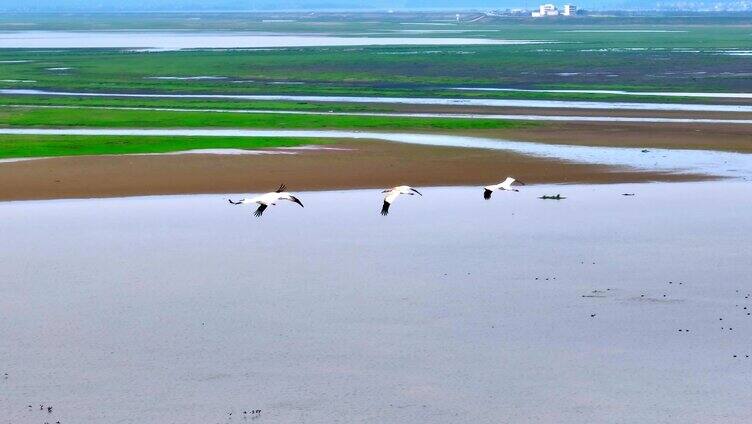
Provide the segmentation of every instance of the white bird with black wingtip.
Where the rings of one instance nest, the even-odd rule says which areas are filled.
[[[519,192],[518,189],[513,188],[513,185],[525,185],[524,183],[515,179],[511,177],[507,177],[503,182],[493,185],[485,186],[484,189],[484,199],[489,200],[494,190],[507,191],[512,191]]]
[[[388,215],[390,206],[399,196],[403,194],[408,195],[413,195],[417,194],[421,196],[423,195],[417,190],[409,186],[403,185],[387,189],[382,191],[385,195],[383,204],[381,214],[385,216]]]
[[[258,204],[258,208],[254,211],[254,216],[261,217],[268,206],[275,205],[278,200],[287,200],[298,204],[303,207],[302,203],[299,199],[288,192],[286,192],[286,184],[281,184],[279,188],[274,192],[268,193],[248,199],[242,199],[238,201],[228,200],[231,204],[235,205]]]

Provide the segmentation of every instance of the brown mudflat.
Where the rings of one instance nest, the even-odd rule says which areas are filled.
[[[318,190],[386,187],[406,183],[417,186],[482,185],[494,182],[510,174],[527,183],[596,183],[693,180],[703,177],[652,172],[641,172],[603,166],[579,164],[531,157],[506,152],[477,149],[421,146],[373,141],[356,141],[344,140],[335,145],[349,150],[301,151],[294,155],[217,155],[209,154],[93,156],[50,158],[0,164],[0,200],[107,197],[172,194],[253,192],[272,190],[283,181],[293,190]]]

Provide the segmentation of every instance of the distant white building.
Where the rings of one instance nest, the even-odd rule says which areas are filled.
[[[563,13],[561,13],[565,16],[575,16],[577,13],[577,6],[570,4],[565,4],[564,6]]]
[[[558,16],[559,12],[557,8],[554,4],[543,4],[539,6],[539,11],[532,12],[532,17]]]

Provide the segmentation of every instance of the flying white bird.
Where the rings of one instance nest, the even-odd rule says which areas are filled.
[[[423,195],[420,192],[412,187],[403,185],[384,190],[382,193],[385,193],[385,196],[381,212],[381,214],[385,216],[388,215],[390,205],[395,201],[397,197],[402,194],[411,195],[417,194],[421,196]]]
[[[259,205],[253,214],[257,217],[261,217],[266,208],[271,205],[275,205],[278,200],[287,200],[299,204],[302,208],[303,206],[302,202],[297,198],[288,192],[285,191],[286,187],[285,184],[281,184],[279,188],[274,192],[268,193],[248,199],[242,199],[238,201],[228,200],[231,204],[238,205],[253,204],[257,204]]]
[[[484,188],[484,199],[489,200],[491,197],[493,190],[512,191],[519,192],[519,190],[511,187],[516,184],[522,185],[526,185],[525,184],[511,177],[507,177],[504,181],[498,184],[486,186]]]

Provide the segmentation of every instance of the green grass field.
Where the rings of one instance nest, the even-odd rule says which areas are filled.
[[[273,129],[331,129],[372,130],[376,129],[391,130],[434,130],[497,129],[524,128],[542,125],[533,122],[510,121],[490,119],[472,119],[348,116],[309,115],[253,114],[124,110],[52,109],[0,108],[0,126],[13,127],[51,127],[142,128],[246,128]]]
[[[272,94],[581,100],[718,103],[722,100],[672,97],[636,97],[613,94],[599,94],[456,91],[450,87],[498,87],[532,89],[593,89],[653,91],[752,92],[749,56],[727,54],[731,51],[752,50],[752,22],[749,18],[681,17],[595,18],[560,20],[503,19],[490,22],[446,24],[436,27],[408,23],[426,19],[446,19],[442,14],[372,15],[310,19],[304,16],[297,22],[265,22],[257,15],[204,14],[199,21],[182,15],[153,14],[143,15],[0,15],[0,30],[77,30],[168,29],[202,31],[247,30],[293,34],[308,33],[343,36],[416,37],[466,37],[547,41],[551,44],[480,46],[325,47],[251,50],[192,50],[157,52],[136,52],[119,49],[0,49],[0,89],[33,89],[70,91],[143,93]],[[352,130],[416,131],[520,128],[546,124],[485,119],[366,117],[323,115],[298,115],[91,109],[85,107],[135,107],[356,112],[392,112],[406,108],[393,105],[211,99],[172,99],[55,97],[0,94],[0,127],[10,127],[341,129]],[[67,154],[144,153],[215,147],[257,148],[300,141],[277,139],[243,139],[134,137],[2,137],[0,157],[54,156]],[[198,76],[224,77],[216,80],[172,80],[153,77],[194,77]],[[467,32],[413,32],[428,28]],[[73,107],[68,109],[22,107],[51,105]],[[621,32],[617,31],[668,31],[664,32]],[[58,72],[49,68],[71,68]]]
[[[351,22],[305,23],[244,24],[246,28],[294,33],[306,30],[334,35],[361,36],[371,33],[381,37],[409,36],[420,37],[475,37],[509,39],[546,40],[555,43],[511,46],[341,47],[299,48],[247,51],[192,50],[151,53],[126,51],[119,49],[86,49],[56,50],[0,49],[0,87],[100,91],[187,93],[220,93],[429,96],[459,97],[555,98],[590,99],[593,95],[558,95],[527,93],[476,93],[447,90],[450,86],[489,86],[535,88],[577,88],[680,91],[752,91],[752,77],[749,72],[749,57],[725,54],[728,49],[752,49],[752,30],[748,21],[703,20],[693,26],[691,19],[673,25],[656,18],[653,23],[648,19],[618,19],[612,24],[575,20],[573,24],[533,24],[527,21],[490,24],[464,24],[448,28],[471,32],[455,33],[401,33],[396,31],[426,28],[392,22],[357,25]],[[152,77],[190,77],[219,76],[221,80],[159,80]],[[625,33],[619,32],[570,32],[581,31],[649,30],[674,32]],[[50,71],[49,68],[72,68],[68,71]],[[167,21],[151,22],[157,25],[166,25]],[[665,101],[685,101],[673,98]]]
[[[91,155],[106,155],[156,153],[165,153],[197,149],[257,149],[300,146],[305,145],[317,145],[331,143],[332,139],[306,138],[274,137],[187,137],[138,136],[74,136],[0,135],[0,159],[13,158],[45,157]]]
[[[500,120],[400,118],[258,114],[243,114],[122,110],[51,109],[0,108],[0,126],[13,127],[47,127],[58,128],[67,127],[90,128],[227,128],[282,129],[315,129],[413,131],[522,128],[540,125],[536,123]],[[307,138],[196,137],[84,136],[23,136],[7,135],[0,137],[0,158],[111,154],[142,153],[158,153],[201,148],[234,148],[251,149],[309,144],[317,144],[324,140]]]

